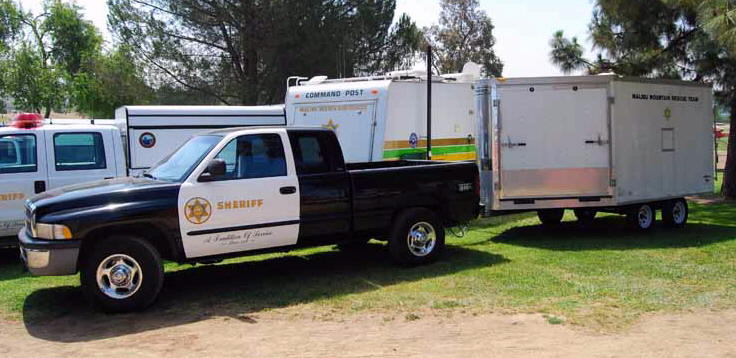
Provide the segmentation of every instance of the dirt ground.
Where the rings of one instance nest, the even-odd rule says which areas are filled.
[[[551,325],[543,316],[536,314],[501,315],[497,314],[478,315],[460,314],[391,319],[377,314],[352,315],[341,319],[314,319],[279,313],[269,312],[231,317],[210,317],[198,320],[195,313],[181,315],[149,314],[106,316],[96,315],[96,319],[70,315],[58,317],[42,324],[7,322],[0,324],[0,356],[5,357],[106,357],[122,355],[133,357],[215,357],[219,356],[256,357],[575,357],[736,357],[736,310],[731,311],[657,315],[647,317],[620,333],[604,334],[565,324]]]

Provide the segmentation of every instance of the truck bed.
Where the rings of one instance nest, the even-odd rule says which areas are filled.
[[[384,162],[356,163],[346,165],[351,176],[353,195],[354,228],[357,233],[384,233],[394,216],[402,207],[430,207],[436,210],[447,225],[455,225],[475,219],[479,212],[479,204],[476,192],[478,172],[475,162],[402,161]]]

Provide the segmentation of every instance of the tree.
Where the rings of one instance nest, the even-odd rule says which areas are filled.
[[[40,113],[44,110],[47,118],[52,109],[61,105],[64,98],[64,91],[62,70],[53,66],[48,65],[37,51],[28,44],[23,43],[13,51],[12,55],[0,66],[4,74],[3,82],[5,86],[5,92],[13,98],[15,106],[24,110]]]
[[[490,18],[485,11],[479,10],[479,0],[442,0],[439,24],[426,29],[427,39],[437,57],[434,65],[440,73],[455,73],[461,71],[465,63],[472,61],[482,65],[486,75],[501,76],[503,68],[503,64],[492,49],[496,41],[493,35],[494,27]]]
[[[567,40],[562,33],[555,34],[551,42],[552,50],[550,55],[553,63],[558,64],[563,71],[583,68],[592,74],[611,71],[623,75],[682,79],[713,82],[717,102],[731,109],[731,137],[734,137],[736,109],[736,59],[725,41],[719,42],[713,26],[704,26],[704,19],[710,18],[710,7],[702,5],[707,2],[722,3],[722,0],[708,0],[704,2],[689,0],[655,0],[644,2],[633,0],[597,0],[591,23],[589,27],[594,46],[599,52],[596,60],[592,61],[583,58],[575,39]],[[736,199],[736,140],[730,141],[722,194],[729,199]]]
[[[147,65],[157,87],[178,88],[200,92],[202,97],[225,104],[245,104],[272,103],[283,99],[287,76],[306,75],[350,76],[369,73],[402,65],[402,59],[416,51],[416,27],[408,18],[391,27],[396,0],[284,0],[260,1],[158,0],[109,0],[109,22],[119,41],[129,46]]]
[[[22,109],[42,113],[48,117],[53,109],[61,106],[66,102],[69,84],[82,67],[84,62],[90,59],[100,51],[101,37],[95,27],[88,21],[82,19],[81,8],[73,3],[65,3],[59,0],[49,0],[44,3],[44,11],[38,15],[23,11],[11,0],[0,1],[0,39],[4,41],[3,51],[0,55],[0,67],[3,71],[2,92],[13,97],[16,106]]]
[[[112,118],[116,108],[128,104],[145,104],[152,100],[154,94],[152,90],[143,79],[143,75],[140,64],[136,62],[127,47],[122,46],[117,48],[108,54],[101,53],[87,60],[82,68],[73,79],[71,85],[71,98],[77,110],[93,118]]]

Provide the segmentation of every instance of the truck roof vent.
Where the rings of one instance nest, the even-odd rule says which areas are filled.
[[[328,78],[328,76],[321,75],[319,76],[315,76],[308,80],[309,81],[304,82],[304,84],[309,85],[313,85],[320,84],[327,80]]]

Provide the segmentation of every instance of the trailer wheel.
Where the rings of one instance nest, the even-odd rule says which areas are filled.
[[[543,210],[538,210],[537,213],[538,217],[542,224],[546,227],[554,227],[559,225],[564,215],[564,209],[547,209]]]
[[[656,212],[652,205],[648,204],[641,204],[630,209],[627,214],[627,221],[630,227],[637,230],[644,231],[648,231],[653,227],[656,220]]]
[[[593,209],[586,209],[580,208],[582,209],[575,209],[574,212],[575,215],[579,224],[584,227],[588,227],[592,225],[597,214],[597,211]]]
[[[423,208],[415,208],[406,210],[395,219],[391,236],[389,240],[389,249],[392,259],[398,264],[411,266],[428,263],[434,261],[441,253],[444,249],[445,243],[445,232],[441,222],[435,213],[430,210]]]
[[[95,306],[107,312],[127,312],[145,309],[155,301],[162,287],[164,278],[164,271],[159,253],[150,243],[140,238],[129,236],[115,236],[101,242],[88,251],[89,257],[82,265],[80,280],[83,292],[89,301]]]
[[[676,228],[680,228],[684,227],[687,221],[689,213],[688,205],[686,200],[680,198],[665,202],[662,208],[662,216],[663,222],[667,227]]]

